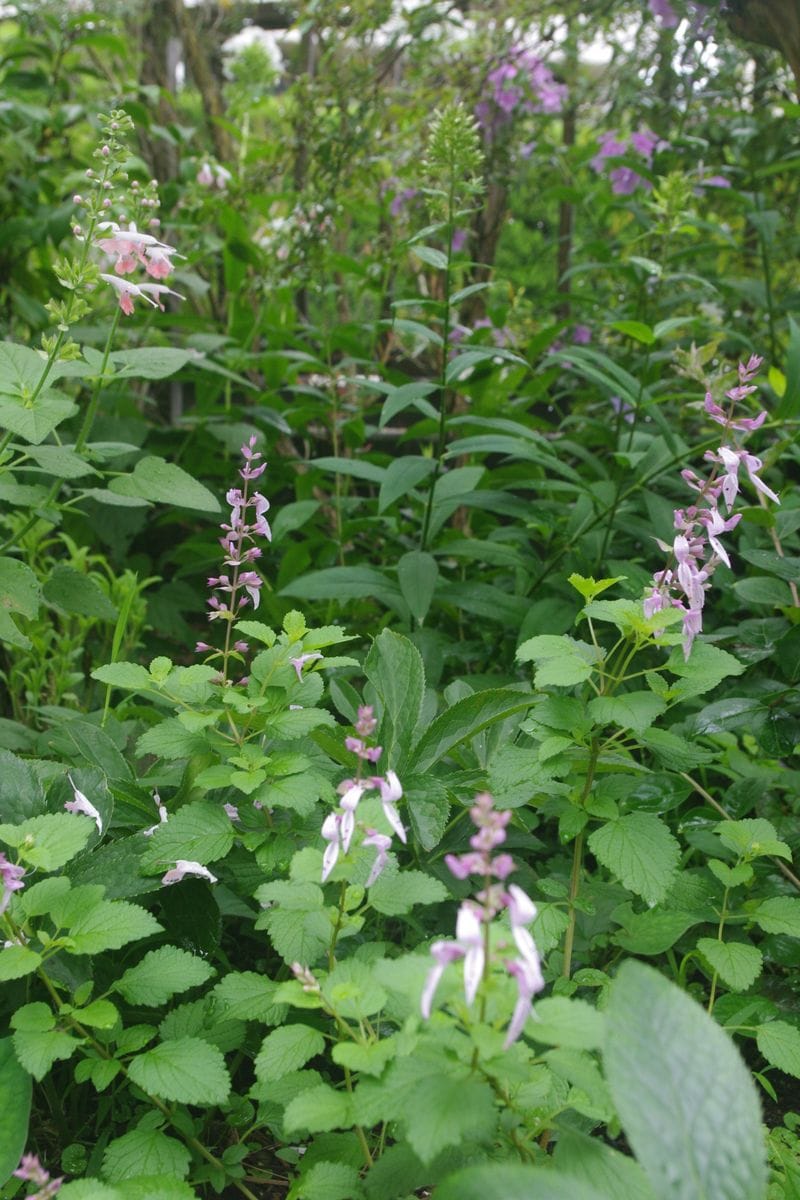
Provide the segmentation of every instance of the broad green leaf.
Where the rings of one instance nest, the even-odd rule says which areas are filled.
[[[421,624],[427,616],[439,577],[439,570],[435,558],[428,552],[413,550],[402,556],[397,563],[398,578],[402,594],[413,617]]]
[[[369,902],[376,911],[389,916],[405,915],[416,905],[441,902],[447,898],[447,889],[438,879],[419,871],[407,870],[391,874],[386,872],[382,873],[369,891]]]
[[[76,1017],[82,1025],[94,1028],[111,1029],[119,1019],[119,1011],[109,1000],[99,999],[82,1008],[76,1013]]]
[[[642,733],[666,710],[666,703],[651,692],[642,690],[611,697],[596,697],[589,702],[588,709],[597,724],[615,724],[624,729],[630,729],[637,733]]]
[[[155,380],[171,376],[192,360],[194,352],[171,347],[152,346],[112,352],[111,357],[117,378],[128,377]]]
[[[106,1180],[113,1183],[143,1175],[163,1175],[185,1178],[188,1173],[192,1155],[181,1142],[156,1129],[143,1129],[139,1128],[111,1141],[106,1148],[103,1158],[102,1172]]]
[[[467,696],[452,705],[432,722],[410,755],[410,763],[415,773],[424,773],[461,743],[474,737],[493,724],[527,710],[534,702],[530,693],[510,689],[492,689]]]
[[[613,936],[613,941],[631,954],[642,955],[655,955],[660,954],[671,948],[689,928],[707,919],[704,914],[668,911],[663,909],[653,909],[625,918],[625,928]]]
[[[408,610],[397,583],[375,567],[365,566],[330,567],[300,576],[284,586],[279,595],[308,600],[335,600],[342,603],[355,599],[374,599],[404,616]]]
[[[327,1084],[320,1084],[303,1091],[287,1105],[284,1117],[284,1127],[287,1134],[302,1130],[306,1130],[312,1133],[329,1131],[338,1128],[350,1128],[352,1124],[351,1100],[346,1092],[337,1091]]]
[[[276,908],[263,914],[263,921],[276,952],[288,963],[299,961],[310,966],[317,962],[329,947],[331,935],[331,922],[328,914],[322,911],[297,910]]]
[[[750,944],[730,941],[725,942],[710,938],[701,938],[697,943],[697,948],[705,960],[727,986],[737,992],[746,991],[761,972],[763,959],[760,951]]]
[[[110,490],[121,495],[141,498],[153,502],[210,513],[219,513],[220,505],[212,493],[181,468],[159,457],[150,456],[139,460],[135,466],[133,473],[113,479],[109,485]]]
[[[322,983],[322,996],[340,1016],[359,1021],[380,1011],[386,1003],[387,995],[384,989],[376,981],[373,973],[367,964],[354,959],[349,959],[338,963]]]
[[[19,1061],[26,1071],[38,1081],[42,1080],[55,1061],[68,1059],[81,1044],[79,1040],[57,1030],[37,1031],[17,1030],[13,1035],[14,1050]]]
[[[36,574],[24,562],[3,556],[0,560],[0,607],[9,612],[16,612],[30,618],[36,617],[41,600],[41,590]]]
[[[18,396],[24,398],[33,393],[43,377],[47,360],[43,353],[32,348],[15,342],[3,341],[0,345],[0,392]]]
[[[42,962],[41,955],[28,947],[20,945],[10,945],[0,950],[0,981],[7,981],[23,977],[38,969]]]
[[[266,977],[255,972],[233,972],[226,975],[215,985],[212,994],[224,1010],[225,1016],[230,1018],[258,1022],[268,1025],[278,1024],[285,1009],[274,1001],[274,997],[278,985]]]
[[[385,470],[381,483],[378,500],[378,511],[382,513],[395,502],[405,496],[423,480],[431,475],[435,465],[434,458],[410,455],[404,455],[393,460]]]
[[[29,762],[6,750],[0,750],[0,814],[8,822],[17,824],[34,815],[42,815],[45,807],[44,789],[41,781]]]
[[[95,822],[84,815],[65,812],[32,817],[18,825],[0,825],[0,841],[18,848],[18,853],[24,864],[48,872],[56,870],[63,866],[82,850],[96,828]]]
[[[606,823],[589,836],[588,845],[595,857],[617,877],[628,889],[641,896],[649,903],[658,903],[664,899],[676,872],[680,856],[680,846],[667,827],[654,813],[635,812]]]
[[[602,656],[602,652],[592,645],[566,636],[543,634],[529,639],[519,646],[516,656],[519,662],[533,662],[537,665],[534,681],[537,688],[552,686],[573,686],[590,678]]]
[[[117,1182],[114,1193],[119,1196],[119,1200],[196,1200],[198,1194],[188,1184],[176,1178],[161,1174],[153,1176],[139,1176]]]
[[[168,821],[159,825],[151,837],[141,859],[143,870],[159,869],[180,860],[186,860],[206,864],[225,857],[233,845],[234,833],[230,820],[221,805],[203,801],[199,801],[184,806],[171,815]]]
[[[444,1182],[436,1188],[436,1200],[623,1200],[610,1192],[596,1190],[592,1184],[556,1170],[542,1170],[519,1164],[496,1162],[491,1164],[469,1167],[448,1176]],[[626,1194],[624,1200],[634,1200],[633,1194],[630,1198]]]
[[[535,1017],[527,1023],[526,1031],[533,1040],[546,1044],[575,1049],[593,1050],[599,1048],[603,1041],[604,1029],[604,1016],[584,1000],[559,996],[552,996],[539,1001],[534,1008]]]
[[[349,1042],[341,1042],[334,1045],[331,1054],[333,1061],[353,1071],[379,1077],[386,1065],[398,1051],[397,1042],[391,1037],[368,1044]]]
[[[129,1078],[145,1091],[162,1099],[189,1104],[211,1105],[225,1103],[230,1091],[230,1080],[223,1056],[218,1049],[200,1038],[186,1037],[163,1042],[131,1060],[128,1069]]]
[[[101,900],[68,924],[69,935],[74,943],[71,953],[92,955],[104,950],[117,949],[131,942],[162,931],[162,927],[147,910],[137,905],[118,900]]]
[[[53,389],[45,389],[31,406],[6,395],[0,395],[0,426],[35,446],[41,444],[59,424],[76,413],[79,409],[68,397]]]
[[[274,1030],[266,1036],[254,1063],[254,1068],[257,1079],[264,1082],[274,1081],[304,1066],[311,1059],[322,1053],[325,1047],[325,1040],[319,1030],[300,1024],[290,1024]]]
[[[765,932],[773,934],[786,934],[800,939],[800,899],[787,896],[775,896],[762,901],[755,910],[751,911],[750,916]]]
[[[636,320],[623,320],[610,323],[609,327],[640,343],[648,346],[653,345],[656,339],[653,329],[648,325]]]
[[[214,974],[213,968],[202,959],[182,949],[172,946],[165,946],[148,952],[136,966],[128,969],[113,987],[131,1004],[155,1007],[164,1003],[173,995],[187,990],[205,982]]]
[[[497,1116],[492,1090],[487,1083],[471,1078],[461,1078],[444,1073],[425,1076],[406,1092],[404,1121],[408,1140],[412,1148],[423,1163],[429,1163],[444,1150],[451,1146],[479,1144],[490,1140],[496,1128]]]
[[[448,256],[442,251],[432,246],[415,244],[411,248],[413,254],[424,263],[438,270],[446,270],[448,266]]]
[[[674,697],[684,699],[699,695],[717,687],[724,678],[741,674],[745,667],[732,655],[718,647],[704,642],[695,642],[689,659],[685,660],[682,649],[676,648],[671,655],[665,667],[673,674],[679,676],[679,680],[670,687]]]
[[[374,641],[364,665],[364,673],[379,695],[383,712],[379,733],[387,766],[399,769],[405,764],[419,719],[425,687],[425,678],[422,658],[416,647],[404,636],[385,629]]]
[[[375,464],[365,459],[329,456],[311,460],[309,466],[343,475],[361,479],[369,482],[382,483],[386,475],[386,469]]]
[[[0,1187],[6,1182],[18,1165],[26,1145],[30,1113],[32,1089],[31,1077],[22,1067],[15,1056],[11,1038],[3,1038],[0,1042]]]
[[[611,987],[607,1016],[608,1030],[603,1057],[605,1073],[625,1134],[658,1200],[764,1200],[766,1190],[766,1172],[759,1102],[751,1076],[729,1037],[699,1005],[653,969],[633,960],[623,964]]]
[[[563,1171],[583,1184],[595,1187],[610,1200],[654,1200],[654,1194],[644,1172],[634,1159],[609,1146],[600,1136],[591,1137],[574,1129],[561,1129],[553,1157],[557,1171]]]
[[[92,677],[102,683],[128,690],[143,691],[156,691],[156,684],[149,672],[141,665],[128,662],[118,662],[101,666],[92,670]]]
[[[291,1200],[359,1200],[364,1194],[361,1186],[358,1168],[345,1162],[317,1161],[304,1171],[301,1178],[293,1185]]]
[[[715,831],[725,845],[747,859],[766,856],[774,856],[784,858],[791,862],[792,856],[790,847],[778,838],[776,830],[770,822],[763,818],[748,818],[736,821],[722,821],[715,827]]]
[[[760,1025],[756,1037],[758,1048],[769,1063],[787,1074],[800,1078],[800,1029],[783,1021],[777,1020]]]
[[[94,579],[66,564],[57,564],[43,588],[43,595],[46,600],[68,613],[97,618],[107,621],[116,621],[118,614],[117,608],[108,598]]]

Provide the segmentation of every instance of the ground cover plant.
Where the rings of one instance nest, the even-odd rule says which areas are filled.
[[[800,907],[798,789],[800,343],[797,252],[799,30],[793,5],[755,0],[528,4],[351,3],[37,3],[1,8],[0,565],[0,1196],[106,1200],[236,1197],[301,1200],[792,1200],[800,1194]]]

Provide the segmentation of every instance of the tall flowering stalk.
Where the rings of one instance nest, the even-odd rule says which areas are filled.
[[[464,960],[464,991],[467,1004],[472,1005],[491,962],[489,927],[500,912],[507,911],[516,955],[503,961],[506,970],[516,981],[518,998],[506,1034],[504,1048],[508,1048],[519,1037],[532,1010],[533,997],[545,987],[539,953],[528,927],[538,914],[535,904],[521,888],[514,884],[506,886],[506,879],[515,869],[514,859],[507,853],[491,854],[506,841],[506,828],[511,818],[511,810],[496,812],[491,794],[481,793],[476,798],[469,814],[477,831],[470,839],[471,851],[459,856],[447,855],[444,860],[452,874],[463,881],[473,874],[482,878],[483,886],[474,898],[463,901],[457,916],[455,941],[436,941],[430,948],[435,962],[428,975],[421,998],[421,1012],[425,1019],[430,1018],[434,994],[449,964]]]
[[[270,507],[268,500],[258,491],[251,491],[251,484],[265,472],[267,464],[259,461],[263,455],[255,450],[256,437],[252,436],[241,448],[243,463],[239,471],[244,486],[230,488],[226,495],[227,503],[231,506],[229,520],[221,525],[223,535],[219,540],[224,553],[223,566],[230,568],[229,572],[207,578],[211,594],[207,602],[210,609],[209,621],[225,621],[225,637],[222,649],[216,649],[208,643],[199,640],[195,648],[198,653],[208,652],[208,662],[221,657],[221,682],[227,683],[230,658],[247,653],[248,642],[233,640],[233,625],[247,605],[258,608],[263,581],[252,565],[261,557],[262,551],[255,539],[261,537],[271,540],[271,531],[265,515]]]
[[[356,735],[345,738],[345,747],[357,756],[356,776],[340,783],[338,789],[341,799],[338,809],[326,815],[320,834],[327,843],[323,858],[322,882],[326,881],[335,867],[341,853],[348,854],[356,827],[356,814],[359,803],[366,792],[373,790],[379,791],[384,815],[390,827],[404,845],[408,839],[396,806],[403,794],[399,779],[394,771],[388,770],[385,776],[372,775],[363,778],[364,763],[376,764],[382,753],[382,746],[366,744],[377,728],[377,721],[371,706],[360,706],[355,727]],[[376,848],[376,856],[365,886],[370,887],[376,880],[388,862],[388,853],[392,838],[370,827],[364,827],[365,834],[361,844]]]
[[[705,412],[724,429],[726,438],[716,451],[707,451],[704,458],[713,465],[710,477],[702,478],[689,468],[681,472],[684,481],[697,495],[697,501],[688,507],[674,511],[675,536],[671,545],[658,540],[659,547],[672,554],[667,566],[655,574],[644,602],[645,615],[649,617],[672,606],[683,611],[683,653],[688,660],[695,637],[701,632],[704,604],[711,577],[720,563],[730,567],[730,558],[720,536],[734,529],[742,515],[731,511],[740,488],[739,471],[743,468],[752,486],[762,495],[779,505],[779,497],[760,479],[761,459],[749,453],[741,444],[750,433],[760,428],[767,416],[765,409],[753,418],[736,414],[736,407],[758,388],[752,383],[764,360],[754,354],[747,363],[738,365],[738,385],[725,392],[729,403],[727,409],[716,403],[710,391],[705,395]],[[724,501],[727,517],[719,509],[720,500]]]

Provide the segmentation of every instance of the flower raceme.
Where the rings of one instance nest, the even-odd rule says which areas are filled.
[[[469,815],[478,831],[470,838],[471,851],[459,856],[447,854],[445,861],[452,874],[462,880],[473,874],[483,877],[484,885],[474,899],[465,900],[460,906],[457,918],[455,940],[434,942],[430,949],[435,962],[427,977],[420,1003],[422,1017],[430,1018],[435,992],[448,966],[463,959],[465,1001],[469,1007],[473,1003],[490,963],[487,951],[489,940],[487,927],[502,910],[507,912],[516,956],[503,961],[505,968],[517,983],[517,1001],[506,1034],[504,1048],[508,1048],[520,1035],[532,1010],[533,997],[545,987],[538,950],[528,927],[536,918],[537,909],[530,897],[516,884],[505,885],[505,880],[516,867],[511,856],[505,853],[493,857],[492,852],[505,841],[507,826],[511,818],[511,811],[496,812],[492,797],[487,792],[477,796]]]
[[[342,853],[348,854],[356,828],[356,812],[363,795],[370,791],[379,791],[384,816],[389,826],[403,844],[407,842],[407,835],[396,806],[403,794],[402,785],[394,770],[388,770],[385,776],[360,777],[363,762],[376,763],[382,752],[381,746],[368,746],[366,741],[375,731],[377,723],[371,706],[360,706],[355,729],[359,737],[348,736],[345,740],[345,747],[357,756],[359,765],[356,779],[343,780],[338,789],[341,797],[338,810],[327,814],[321,828],[321,836],[327,843],[323,856],[322,883],[326,882]],[[388,862],[388,851],[391,845],[392,837],[368,827],[361,843],[375,848],[377,852],[366,886],[372,886]]]
[[[689,657],[694,639],[702,630],[702,613],[711,577],[720,563],[730,568],[730,557],[720,538],[739,524],[741,513],[730,513],[740,488],[739,471],[743,467],[751,484],[758,493],[777,504],[779,497],[761,479],[762,460],[736,444],[761,427],[767,415],[763,410],[754,418],[736,414],[735,407],[758,389],[752,382],[764,360],[753,354],[746,364],[740,363],[738,369],[739,384],[725,393],[730,405],[725,409],[708,392],[703,407],[712,420],[723,427],[727,440],[715,451],[707,451],[704,459],[714,465],[710,476],[704,480],[689,468],[681,472],[684,481],[697,495],[697,503],[674,512],[675,536],[671,545],[657,539],[660,547],[671,555],[671,562],[654,576],[643,605],[647,618],[667,608],[679,608],[683,614],[683,645],[685,657]],[[720,500],[724,501],[727,517],[720,512]]]

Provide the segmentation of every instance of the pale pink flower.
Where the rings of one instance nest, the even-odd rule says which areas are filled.
[[[391,846],[391,837],[369,828],[361,844],[365,846],[374,846],[377,851],[370,873],[365,884],[366,888],[372,887],[388,862],[388,851]]]
[[[4,854],[0,852],[0,880],[3,889],[0,898],[0,915],[4,914],[10,903],[12,892],[22,889],[25,885],[22,881],[25,871],[23,867],[9,862]]]
[[[388,770],[385,779],[380,777],[374,777],[371,781],[373,785],[379,787],[384,814],[389,824],[404,845],[407,840],[406,831],[400,819],[396,806],[396,801],[402,797],[403,791],[398,777],[393,770]]]
[[[101,815],[95,807],[81,791],[75,785],[69,773],[67,773],[67,777],[73,790],[74,797],[72,801],[65,802],[64,807],[69,812],[86,815],[96,822],[99,835],[103,833],[103,824]]]
[[[142,287],[118,276],[101,273],[99,278],[113,287],[117,294],[120,309],[127,315],[132,315],[134,311],[133,299],[142,298],[155,307],[159,307],[156,301],[146,294]]]
[[[302,682],[304,665],[308,662],[312,662],[320,659],[324,656],[319,652],[308,652],[289,660],[291,665],[294,667],[299,682]]]
[[[177,860],[174,867],[166,872],[161,881],[163,885],[170,885],[182,881],[187,875],[203,878],[212,883],[217,883],[217,878],[207,868],[198,862],[187,860]]]

